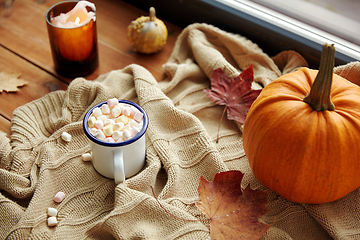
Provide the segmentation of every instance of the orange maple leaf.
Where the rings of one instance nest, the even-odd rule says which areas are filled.
[[[270,211],[266,208],[268,193],[260,190],[251,190],[248,185],[243,192],[241,189],[241,181],[244,175],[239,171],[229,171],[216,174],[213,182],[209,182],[203,177],[201,177],[198,189],[199,195],[199,202],[195,203],[198,208],[210,219],[210,231],[211,239],[248,239],[260,239],[271,226],[271,225],[259,222],[259,218]]]

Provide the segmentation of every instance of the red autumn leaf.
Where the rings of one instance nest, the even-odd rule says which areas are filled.
[[[212,101],[219,105],[225,105],[226,107],[224,111],[227,109],[227,118],[230,120],[235,120],[241,123],[244,123],[247,114],[253,102],[257,97],[260,94],[261,90],[252,90],[251,85],[253,81],[253,68],[251,64],[250,67],[242,72],[238,77],[232,78],[228,77],[225,73],[221,68],[214,70],[212,75],[211,82],[211,90],[205,89],[204,92]]]
[[[251,190],[249,186],[243,191],[241,189],[241,181],[244,175],[239,171],[228,171],[216,174],[213,182],[209,182],[202,177],[201,177],[198,190],[199,194],[199,202],[195,203],[198,208],[210,219],[210,231],[211,239],[228,239],[245,239],[249,240],[254,239],[260,239],[271,226],[271,225],[259,222],[259,218],[270,211],[266,208],[268,193],[260,190]]]

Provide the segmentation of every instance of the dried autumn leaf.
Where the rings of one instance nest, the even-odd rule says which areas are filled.
[[[211,239],[228,239],[245,239],[249,240],[254,239],[260,239],[271,226],[271,225],[259,222],[259,218],[270,211],[266,208],[268,193],[260,190],[251,190],[249,186],[243,191],[241,189],[241,181],[244,175],[239,171],[229,171],[216,174],[213,182],[209,182],[202,177],[201,177],[198,190],[199,194],[199,201],[196,205],[210,220],[210,231]]]
[[[251,64],[250,67],[242,72],[240,75],[234,78],[228,77],[222,69],[218,69],[214,70],[212,75],[211,82],[211,90],[205,89],[204,92],[209,98],[217,104],[226,106],[224,113],[227,109],[227,118],[230,120],[235,120],[241,123],[244,123],[247,114],[253,102],[257,97],[260,94],[261,90],[252,90],[251,87],[253,80],[253,68]]]
[[[20,77],[21,73],[11,73],[3,72],[4,71],[0,72],[0,94],[2,91],[11,92],[19,91],[18,87],[22,86],[28,83],[27,82],[27,81],[21,79],[17,79]]]

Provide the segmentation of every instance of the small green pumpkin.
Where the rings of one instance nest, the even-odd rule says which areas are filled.
[[[134,51],[148,54],[155,53],[159,51],[163,48],[166,43],[168,34],[166,26],[163,21],[162,21],[155,16],[155,8],[151,7],[149,11],[149,16],[142,16],[138,18],[134,21],[128,26],[128,38],[134,50]]]

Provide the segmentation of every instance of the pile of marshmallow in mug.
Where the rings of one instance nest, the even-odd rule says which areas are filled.
[[[88,122],[88,126],[91,134],[98,139],[109,143],[114,142],[121,142],[129,139],[135,136],[142,129],[143,123],[143,113],[139,111],[136,107],[125,103],[119,103],[118,99],[113,98],[106,101],[108,102],[98,107],[94,108],[92,113],[89,118]]]

